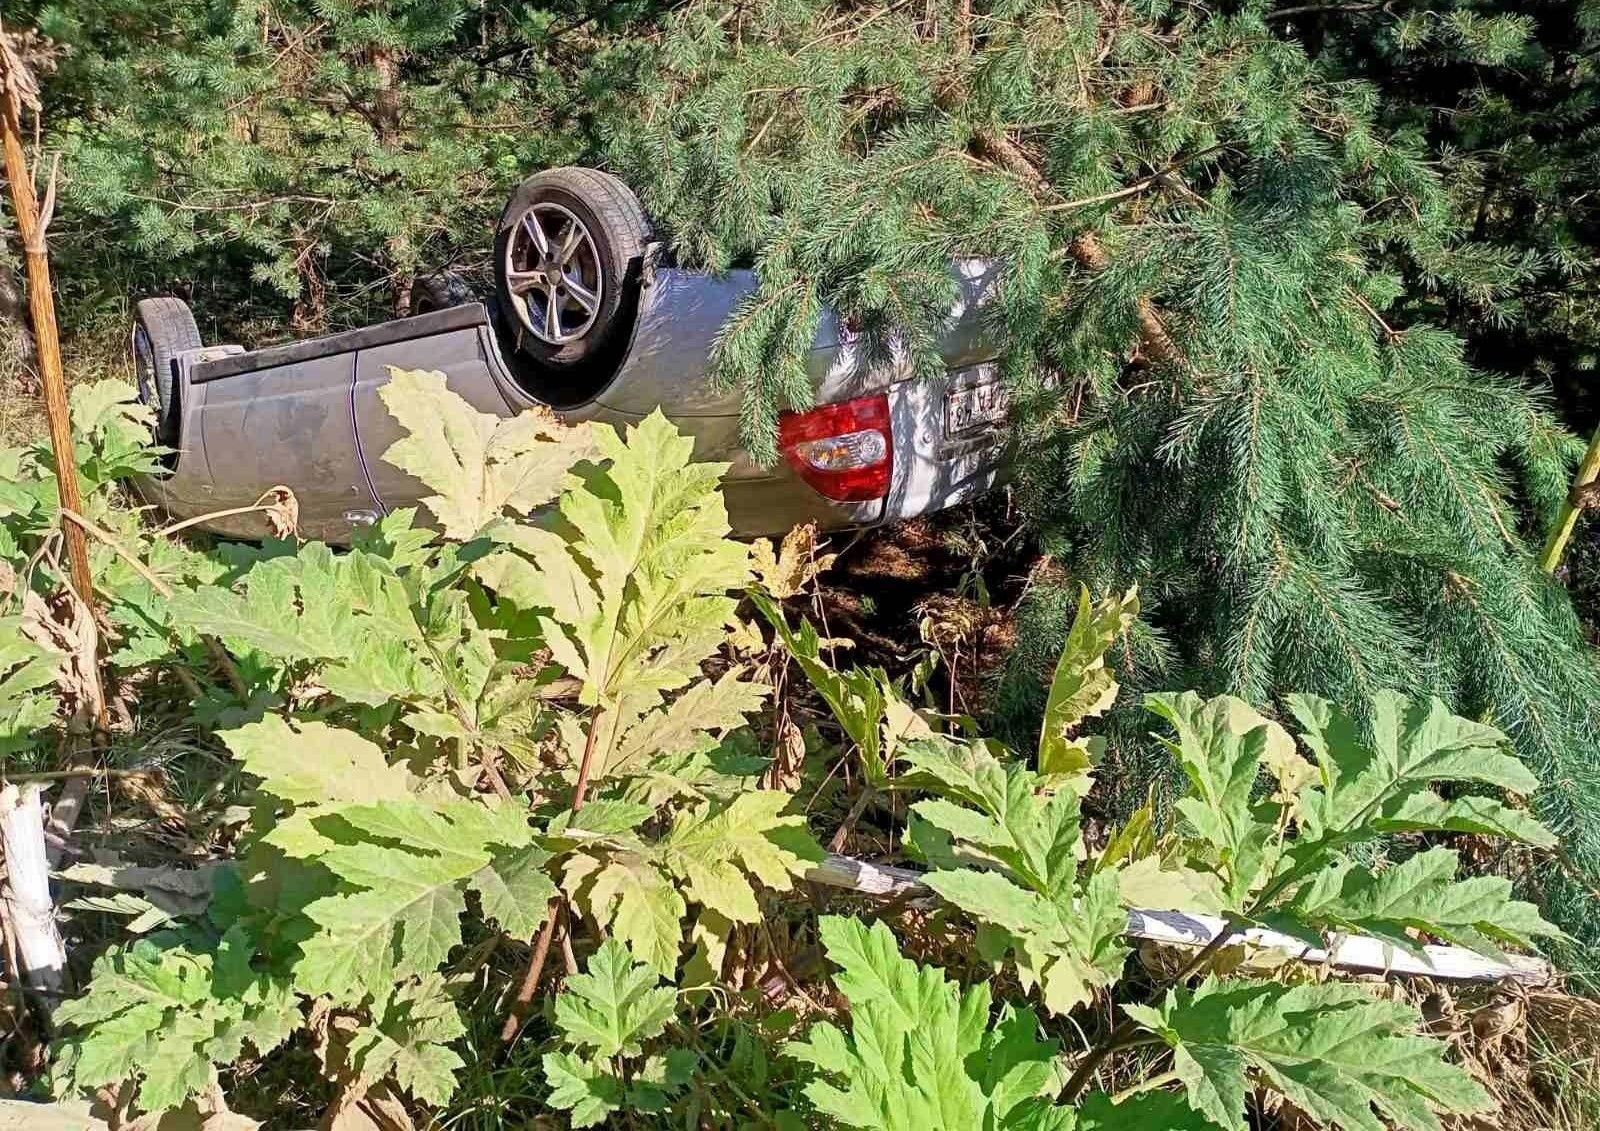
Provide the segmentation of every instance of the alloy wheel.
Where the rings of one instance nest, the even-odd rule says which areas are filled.
[[[575,214],[553,201],[533,204],[518,220],[506,247],[505,282],[515,300],[513,305],[524,328],[538,339],[554,346],[578,340],[593,326],[601,307],[604,282],[598,251],[589,230]]]

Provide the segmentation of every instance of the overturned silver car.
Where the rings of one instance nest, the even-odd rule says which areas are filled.
[[[140,300],[132,339],[141,396],[156,411],[158,440],[176,450],[167,473],[138,484],[147,501],[182,519],[248,505],[277,483],[296,492],[304,536],[338,543],[390,510],[417,505],[423,485],[378,457],[401,435],[378,395],[392,367],[443,371],[450,387],[483,412],[506,416],[543,404],[567,420],[634,424],[658,407],[696,442],[696,459],[731,462],[723,485],[733,531],[746,536],[776,533],[810,520],[825,528],[868,526],[936,511],[972,498],[995,484],[1004,464],[1006,393],[995,364],[998,346],[985,331],[982,309],[994,280],[991,266],[977,260],[953,264],[961,292],[940,346],[945,369],[935,379],[913,377],[909,365],[869,354],[831,311],[820,320],[809,358],[816,407],[780,418],[781,464],[764,469],[739,445],[739,393],[715,390],[705,371],[718,330],[756,282],[748,270],[714,276],[660,265],[644,209],[620,180],[595,170],[570,168],[543,172],[523,181],[502,216],[495,245],[496,292],[488,303],[450,291],[424,295],[419,314],[362,329],[253,351],[203,343],[188,307],[173,297]],[[228,536],[261,537],[267,532],[258,514],[211,518],[209,528]]]

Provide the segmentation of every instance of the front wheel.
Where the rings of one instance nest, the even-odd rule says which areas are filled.
[[[202,343],[191,309],[181,300],[171,296],[142,299],[136,304],[132,346],[140,401],[152,409],[155,415],[155,440],[161,444],[172,445],[178,441],[181,424],[176,357],[182,352],[202,348]]]
[[[467,278],[455,272],[446,270],[416,277],[412,282],[406,314],[413,316],[444,310],[478,301],[478,297]]]
[[[518,353],[548,373],[573,370],[592,359],[610,355],[609,347],[631,332],[632,294],[650,233],[649,223],[636,196],[619,179],[591,168],[567,167],[538,173],[522,182],[503,212],[498,229],[495,252],[496,290],[500,309],[509,313],[508,328]]]

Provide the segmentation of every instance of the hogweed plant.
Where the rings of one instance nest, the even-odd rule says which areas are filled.
[[[690,443],[657,413],[624,433],[527,414],[505,421],[473,411],[434,373],[396,372],[383,395],[407,434],[385,457],[429,487],[427,527],[410,511],[389,515],[344,552],[281,540],[205,553],[174,547],[98,502],[97,525],[119,544],[103,561],[116,664],[184,671],[196,721],[214,730],[251,792],[250,822],[204,913],[99,956],[84,994],[59,1006],[56,1078],[63,1092],[115,1089],[124,1111],[214,1111],[230,1066],[271,1057],[305,1031],[344,1110],[369,1093],[443,1108],[497,1046],[471,1046],[467,994],[502,934],[533,943],[523,990],[497,999],[517,1040],[536,1044],[541,1081],[516,1114],[555,1108],[570,1125],[913,1129],[1244,1128],[1255,1096],[1277,1095],[1312,1126],[1437,1130],[1444,1114],[1486,1112],[1491,1100],[1406,1004],[1331,978],[1248,976],[1239,930],[1262,925],[1317,945],[1358,932],[1410,953],[1436,938],[1492,955],[1554,931],[1498,877],[1459,878],[1450,834],[1500,837],[1547,849],[1555,838],[1512,802],[1536,786],[1497,730],[1393,693],[1380,694],[1360,717],[1312,696],[1285,701],[1298,735],[1238,699],[1156,694],[1146,702],[1188,785],[1165,820],[1147,806],[1099,847],[1085,841],[1080,813],[1102,746],[1087,730],[1119,691],[1105,653],[1138,616],[1137,594],[1082,600],[1054,676],[1038,749],[1013,752],[961,720],[912,707],[885,672],[835,668],[823,640],[755,588],[751,549],[729,539],[717,465],[693,463]],[[909,799],[903,842],[979,961],[1004,975],[968,986],[902,955],[891,918],[823,916],[817,926],[837,998],[791,978],[791,1003],[752,1000],[724,972],[732,940],[779,917],[809,919],[802,899],[783,899],[822,857],[796,796],[768,787],[746,723],[766,700],[736,607],[746,588],[837,719],[868,791]],[[1124,931],[1130,906],[1220,914],[1230,927],[1154,991],[1131,987]],[[48,660],[4,620],[6,750],[34,739],[49,710]],[[5,517],[5,559],[24,563],[48,534],[49,514],[18,504]],[[1117,1020],[1086,1047],[1080,1020],[1108,1001]],[[742,1055],[699,1035],[720,1026],[741,1032]],[[1387,867],[1371,867],[1371,842],[1394,838]],[[558,949],[564,976],[550,993],[544,967]]]
[[[711,679],[700,668],[723,641],[740,590],[751,580],[748,548],[732,541],[717,484],[725,466],[690,463],[691,443],[656,413],[622,436],[606,426],[566,427],[536,412],[503,421],[472,410],[436,374],[397,372],[382,395],[407,434],[385,457],[426,484],[434,534],[407,511],[388,516],[342,555],[316,544],[230,551],[240,569],[231,583],[184,586],[150,615],[177,644],[205,633],[228,647],[246,684],[216,711],[219,737],[255,786],[256,805],[240,855],[213,899],[208,920],[105,956],[85,997],[62,1007],[61,1077],[80,1091],[137,1081],[136,1107],[158,1113],[206,1093],[221,1065],[274,1050],[308,1017],[331,1012],[348,1019],[322,1047],[329,1072],[348,1089],[387,1084],[429,1104],[448,1102],[464,1060],[452,1045],[465,1031],[445,973],[469,910],[514,937],[532,938],[569,904],[626,950],[611,968],[590,970],[599,994],[640,961],[653,979],[676,976],[687,923],[699,950],[716,953],[732,925],[760,918],[755,885],[783,890],[820,855],[785,794],[753,788],[762,765],[723,742],[767,693],[736,666]],[[598,1097],[613,1048],[567,1028],[574,1052],[550,1061],[557,1104],[584,1084]],[[576,682],[576,711],[555,705],[554,681]],[[573,1098],[580,1119],[605,1105]],[[643,1084],[634,1078],[623,1093],[637,1103]]]
[[[1128,907],[1221,914],[1229,924],[1147,1003],[1122,1002],[1119,1023],[1083,1054],[1067,1058],[1040,1034],[1070,1032],[1008,1004],[992,1029],[989,987],[963,989],[901,957],[886,926],[825,919],[821,932],[851,1010],[851,1035],[825,1022],[791,1050],[820,1070],[806,1095],[840,1126],[875,1128],[1244,1128],[1250,1089],[1275,1091],[1317,1126],[1439,1128],[1439,1114],[1485,1112],[1492,1101],[1466,1071],[1447,1062],[1443,1043],[1421,1036],[1418,1011],[1345,982],[1262,981],[1222,974],[1243,964],[1241,930],[1254,925],[1288,933],[1319,949],[1335,936],[1360,932],[1413,955],[1432,937],[1496,957],[1501,944],[1527,945],[1558,933],[1500,877],[1456,878],[1458,855],[1446,847],[1428,847],[1379,872],[1357,861],[1353,848],[1395,834],[1470,833],[1550,848],[1556,840],[1538,821],[1492,794],[1527,795],[1538,784],[1494,728],[1454,716],[1440,703],[1383,692],[1370,705],[1370,727],[1315,696],[1290,697],[1301,740],[1233,696],[1151,695],[1146,701],[1188,783],[1165,830],[1147,806],[1094,853],[1081,835],[1080,807],[1099,744],[1077,734],[1085,719],[1111,707],[1118,689],[1104,653],[1137,613],[1136,592],[1093,603],[1085,592],[1052,685],[1039,749],[1031,757],[1007,750],[990,738],[948,735],[929,726],[901,743],[898,788],[915,794],[907,845],[930,867],[924,882],[971,921],[978,955],[1011,974],[1048,1017],[1062,1016],[1117,988],[1131,951],[1123,940]],[[1134,1049],[1164,1068],[1114,1095],[1089,1090],[1107,1056]],[[866,694],[837,705],[836,687],[867,686],[860,673],[832,673],[822,697],[841,715],[857,716],[877,700]],[[845,733],[871,731],[856,718]]]

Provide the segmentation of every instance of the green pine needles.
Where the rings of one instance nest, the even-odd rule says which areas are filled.
[[[1576,444],[1552,419],[1540,393],[1466,364],[1463,340],[1427,321],[1432,307],[1407,298],[1419,288],[1483,313],[1528,275],[1524,259],[1456,249],[1470,228],[1449,181],[1452,165],[1431,160],[1421,136],[1380,127],[1373,88],[1337,77],[1249,3],[1232,16],[1165,2],[1124,9],[1053,0],[895,6],[771,0],[738,10],[707,0],[673,15],[658,58],[659,84],[641,112],[613,130],[610,151],[689,261],[711,267],[753,262],[761,285],[725,326],[714,361],[717,377],[746,391],[745,437],[753,452],[770,457],[773,413],[808,396],[798,365],[822,300],[838,304],[883,348],[897,338],[925,365],[950,296],[949,259],[980,254],[1004,265],[989,306],[1016,394],[1023,500],[1045,547],[1073,578],[1106,588],[1140,579],[1152,623],[1175,648],[1165,681],[1268,703],[1295,688],[1358,704],[1395,685],[1503,728],[1548,785],[1540,804],[1588,876],[1600,872],[1600,673],[1562,592],[1534,569],[1529,547],[1562,495]],[[1576,924],[1575,888],[1551,874],[1553,906]],[[1143,745],[1138,725],[1128,724],[1121,745]]]

